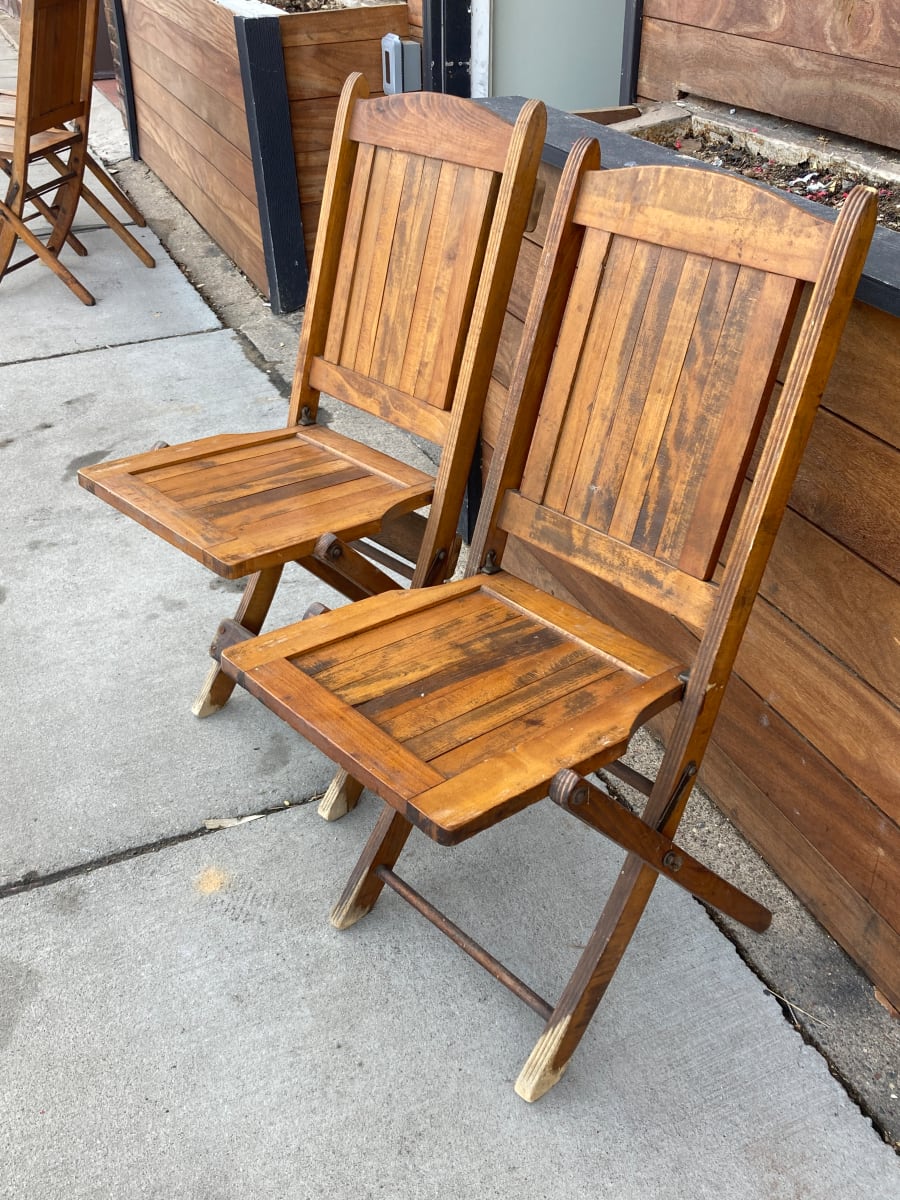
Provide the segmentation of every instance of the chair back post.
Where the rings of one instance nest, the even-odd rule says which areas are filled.
[[[331,304],[340,261],[340,250],[359,144],[349,137],[351,119],[357,103],[369,97],[369,87],[363,75],[357,72],[349,75],[342,88],[335,120],[321,206],[321,216],[315,243],[311,271],[293,383],[288,424],[310,423],[316,420],[320,392],[309,384],[310,369],[314,358],[323,353],[331,312]]]

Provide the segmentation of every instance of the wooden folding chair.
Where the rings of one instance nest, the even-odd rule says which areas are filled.
[[[78,476],[83,485],[226,579],[251,575],[235,618],[221,627],[214,653],[236,635],[259,632],[286,563],[296,560],[353,600],[399,586],[381,563],[407,575],[415,586],[441,581],[454,567],[458,517],[544,140],[546,112],[540,102],[528,102],[514,127],[474,102],[430,92],[370,99],[362,75],[346,82],[338,109],[287,428],[263,433],[219,436],[86,468]],[[436,444],[442,452],[436,478],[315,423],[321,391]],[[203,717],[225,704],[235,684],[214,665],[193,711]],[[432,504],[427,521],[414,511]]]
[[[40,259],[87,305],[94,305],[94,297],[58,259],[66,243],[80,256],[88,251],[71,230],[79,199],[83,198],[149,268],[156,265],[151,255],[83,182],[87,165],[103,185],[138,223],[145,224],[136,209],[87,151],[98,0],[22,0],[16,92],[0,94],[0,168],[8,178],[5,199],[0,199],[0,277]],[[43,240],[28,225],[37,218],[44,218],[51,228]],[[18,239],[24,242],[34,253],[13,263],[12,256]],[[42,164],[53,170],[39,179]]]
[[[344,929],[368,912],[387,883],[532,1007],[547,1023],[515,1086],[520,1096],[533,1101],[558,1081],[600,1001],[660,874],[757,931],[768,926],[769,912],[688,855],[672,840],[701,763],[740,640],[838,342],[874,226],[874,192],[855,188],[834,225],[745,180],[686,167],[653,167],[597,172],[594,143],[583,143],[564,171],[464,580],[421,591],[379,596],[228,648],[223,668],[274,711],[387,803],[331,920]],[[629,851],[624,868],[574,973],[555,1006],[547,1003],[396,875],[394,866],[413,825],[440,843],[455,845],[549,794],[556,803]],[[610,596],[603,615],[637,598],[698,631],[694,661],[639,641],[521,577],[528,561],[582,596]],[[639,817],[584,776],[621,758],[636,727],[671,706],[676,719],[655,782],[624,769],[650,796]],[[783,388],[767,414],[776,374],[805,281],[814,285]],[[737,502],[751,460],[753,480],[743,506]]]

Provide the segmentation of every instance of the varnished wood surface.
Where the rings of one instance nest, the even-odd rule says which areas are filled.
[[[630,852],[594,932],[515,1085],[520,1096],[533,1101],[558,1081],[605,991],[653,889],[660,863],[708,900],[728,894],[727,910],[763,929],[769,915],[678,852],[672,840],[711,735],[860,275],[875,223],[875,192],[855,188],[833,229],[815,215],[794,214],[753,185],[677,168],[598,173],[594,143],[577,142],[559,185],[513,369],[464,581],[418,592],[388,593],[223,650],[222,668],[397,811],[382,817],[332,914],[339,929],[359,919],[374,903],[412,824],[439,842],[451,845],[498,823],[551,792]],[[578,776],[622,757],[637,726],[671,710],[668,744],[640,820],[608,813]],[[627,614],[639,595],[689,654],[635,633],[560,601],[556,581],[570,580],[575,599],[609,591]],[[776,378],[807,278],[816,281],[779,390]],[[392,194],[388,167],[377,177],[374,155],[361,156],[356,170],[386,199]],[[546,571],[540,587],[516,574],[516,546]],[[694,208],[709,251],[705,255],[688,214]],[[329,333],[324,352],[339,357],[343,343]],[[352,299],[336,295],[335,309],[352,312]],[[699,645],[689,638],[685,618],[700,628]],[[778,257],[780,238],[800,252]],[[741,489],[757,444],[750,487]],[[363,273],[377,275],[375,253]],[[350,193],[348,222],[358,206]]]
[[[900,149],[900,25],[896,0],[876,5],[835,5],[826,0],[806,0],[804,4],[772,6],[756,0],[746,5],[682,5],[675,0],[657,0],[644,8],[637,94],[648,99],[676,99],[686,93],[744,107]]]
[[[900,320],[857,301],[853,306],[787,514],[775,545],[704,770],[703,782],[720,805],[843,946],[896,1003],[900,1000],[900,918],[895,900],[900,878],[892,864],[900,863],[900,826],[887,813],[898,794],[891,772],[900,731],[900,593],[896,580],[897,554],[888,552],[900,523],[900,491],[891,485],[900,462],[900,411],[896,403],[896,379],[900,364]],[[485,413],[486,458],[497,443],[513,358],[520,341],[527,294],[538,264],[532,247],[524,244]],[[609,593],[582,590],[555,565],[552,574],[517,543],[513,560],[524,573],[579,604],[610,615],[641,636],[654,635],[653,611],[633,599],[631,612],[608,609]],[[655,631],[662,641],[692,653],[675,624]],[[794,679],[780,652],[785,642],[797,646],[798,679]],[[833,721],[841,722],[843,749],[834,744]],[[749,663],[756,691],[741,679]],[[835,696],[839,711],[829,703],[822,712],[822,696]],[[556,188],[549,177],[545,214]],[[875,780],[876,790],[866,791],[862,779]]]

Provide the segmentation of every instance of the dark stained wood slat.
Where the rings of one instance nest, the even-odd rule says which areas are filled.
[[[339,246],[330,249],[330,255],[338,255],[334,275],[333,290],[327,311],[328,327],[322,352],[329,361],[336,362],[340,360],[348,314],[356,283],[358,249],[371,197],[369,190],[375,162],[375,149],[370,146],[364,145],[357,148],[346,216],[344,220],[344,235]]]
[[[487,703],[552,675],[571,688],[571,680],[584,683],[595,669],[593,656],[582,646],[554,640],[550,631],[545,630],[527,652],[520,647],[513,653],[504,636],[495,636],[491,642],[492,657],[486,661],[482,655],[476,663],[462,662],[452,669],[444,669],[438,678],[427,677],[360,705],[359,710],[400,741],[406,741],[424,730],[469,711],[480,703]]]
[[[580,664],[579,669],[555,673],[502,695],[487,703],[475,702],[466,713],[438,724],[403,742],[407,747],[448,775],[465,769],[490,757],[493,752],[522,744],[542,732],[574,718],[587,709],[633,686],[634,678],[609,663],[596,660],[591,664]]]
[[[293,437],[287,444],[281,443],[274,447],[263,445],[217,458],[210,456],[163,471],[137,473],[144,483],[153,485],[173,500],[189,501],[199,496],[210,504],[252,493],[284,476],[292,478],[297,471],[301,480],[332,468],[335,457],[316,447],[305,446]]]
[[[246,521],[261,519],[276,513],[292,513],[302,497],[312,495],[324,503],[330,503],[332,496],[341,500],[371,486],[370,476],[359,465],[337,460],[312,472],[294,472],[288,463],[281,474],[266,479],[265,484],[250,479],[235,495],[206,498],[199,507],[213,521],[228,530],[240,529]],[[241,519],[236,524],[228,519],[236,516]]]

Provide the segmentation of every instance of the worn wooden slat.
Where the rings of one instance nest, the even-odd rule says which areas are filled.
[[[643,492],[648,463],[641,453],[642,441],[639,437],[641,426],[650,427],[650,437],[658,444],[672,400],[671,392],[661,396],[653,388],[654,372],[671,368],[679,373],[696,314],[697,289],[690,295],[678,296],[678,285],[686,259],[680,251],[662,251],[654,266],[635,339],[620,377],[622,386],[614,393],[616,401],[605,435],[602,455],[593,450],[595,465],[592,485],[586,490],[587,502],[581,505],[581,519],[623,541],[629,541],[637,516],[631,490],[638,490],[637,504]],[[612,398],[602,394],[598,396],[597,409],[605,407]],[[638,477],[629,491],[623,486],[628,475]],[[654,401],[665,409],[660,415],[655,410]],[[586,448],[582,457],[586,459],[590,451]]]
[[[584,672],[572,673],[557,682],[555,676],[528,684],[489,703],[475,703],[468,712],[434,725],[403,744],[448,776],[490,759],[496,753],[519,745],[541,734],[577,719],[581,713],[609,700],[633,686],[633,678],[611,664],[595,661],[587,678],[578,678]]]
[[[435,619],[416,622],[422,628],[392,627],[387,634],[381,630],[376,637],[360,636],[359,660],[348,659],[315,673],[320,682],[355,705],[408,684],[411,679],[423,679],[466,661],[477,661],[480,653],[490,653],[491,640],[496,631],[522,637],[529,631],[526,620],[502,606],[485,607],[467,616],[453,607],[454,619],[447,612],[440,623]]]
[[[676,660],[666,653],[661,653],[587,613],[584,609],[571,606],[523,580],[505,572],[482,581],[488,591],[521,608],[525,612],[563,629],[567,636],[581,641],[590,648],[598,651],[623,666],[645,676],[658,675],[677,666]]]
[[[246,452],[238,451],[219,462],[209,458],[202,459],[195,463],[157,472],[139,472],[144,483],[152,484],[173,500],[189,502],[198,497],[211,504],[251,495],[262,486],[276,486],[281,479],[304,480],[334,469],[336,458],[316,449],[303,446],[296,438],[275,450],[266,445],[254,447]]]
[[[596,670],[594,656],[583,646],[560,641],[548,626],[534,638],[527,650],[509,644],[507,629],[492,638],[490,657],[480,656],[477,662],[462,662],[452,669],[443,669],[439,678],[419,679],[360,705],[360,710],[399,740],[404,741],[438,724],[539,681],[546,687],[548,678],[553,677],[554,686],[569,690],[587,681]]]
[[[465,342],[464,331],[468,325],[480,279],[458,269],[457,262],[481,259],[488,236],[489,215],[496,197],[496,181],[491,173],[463,168],[457,177],[453,207],[458,216],[455,239],[444,242],[442,270],[436,282],[432,299],[432,317],[427,327],[415,392],[432,406],[445,410],[450,409]],[[440,333],[449,320],[449,327],[460,330],[455,339]]]
[[[504,500],[499,521],[500,527],[572,565],[619,584],[626,591],[677,614],[695,628],[701,627],[707,619],[715,598],[715,587],[587,525],[534,503],[515,493],[508,493]]]
[[[368,162],[364,160],[364,169],[365,193],[360,186],[357,200],[356,175],[350,202],[357,201],[362,208],[362,219],[357,232],[355,226],[350,241],[354,257],[354,268],[351,274],[341,263],[339,277],[346,275],[350,283],[346,312],[332,317],[332,326],[337,318],[343,326],[339,353],[334,353],[330,337],[326,345],[326,354],[334,361],[351,369],[355,368],[355,356],[365,315],[373,259],[379,251],[378,232],[389,180],[392,157],[389,151],[375,148],[371,162],[371,168],[367,170]]]
[[[338,245],[326,247],[325,252],[331,258],[337,257],[333,288],[326,311],[328,328],[324,343],[324,354],[332,363],[340,360],[348,314],[356,286],[358,247],[370,197],[370,186],[375,157],[374,149],[369,146],[358,147],[352,170],[352,180],[344,225],[344,236]]]
[[[380,39],[386,32],[395,32],[402,37],[407,36],[408,16],[405,2],[372,6],[358,6],[348,9],[327,10],[304,13],[301,20],[293,19],[289,13],[280,17],[282,44],[284,48],[331,45],[340,42]]]
[[[648,240],[669,247],[803,279],[815,279],[830,235],[830,222],[816,219],[782,196],[742,179],[726,176],[726,188],[717,188],[721,177],[704,170],[685,171],[677,196],[660,196],[660,207],[636,200],[646,187],[646,179],[664,179],[665,167],[631,167],[613,180],[611,171],[594,174],[579,198],[576,220],[632,238]]]
[[[422,150],[420,129],[423,123],[433,129],[427,152],[432,156],[450,162],[494,172],[502,170],[508,150],[508,128],[503,120],[484,107],[456,103],[454,97],[425,91],[404,94],[403,100],[407,115],[405,122],[402,114],[397,118],[391,105],[389,121],[385,119],[389,110],[385,103],[377,99],[355,114],[350,134],[356,139],[419,154]],[[448,112],[448,100],[452,117],[436,122],[437,112]]]
[[[822,407],[900,451],[900,409],[896,397],[896,381],[900,376],[900,339],[897,335],[897,317],[856,301],[852,307],[849,321],[841,340],[841,348],[823,397]],[[872,369],[873,346],[877,346],[877,369]]]
[[[717,349],[716,375],[723,382],[720,389],[707,389],[703,406],[715,405],[719,420],[708,420],[711,436],[708,442],[692,429],[692,453],[682,457],[681,472],[690,476],[693,486],[688,520],[679,520],[680,532],[674,536],[674,522],[666,522],[656,551],[699,578],[709,578],[713,571],[774,383],[775,366],[781,355],[794,312],[797,291],[795,282],[773,274],[758,281],[754,272],[744,288],[745,272],[743,268],[737,278],[727,325]],[[733,322],[739,328],[745,322],[752,322],[752,332],[744,338],[735,354],[729,333]],[[709,458],[704,462],[697,450],[708,445]]]
[[[429,220],[441,167],[437,160],[416,158],[410,160],[385,289],[385,302],[381,310],[369,369],[372,375],[390,386],[397,387],[406,350],[406,339],[401,333],[409,327],[428,234]]]
[[[648,548],[636,535],[639,523],[650,506],[658,504],[668,495],[665,478],[661,480],[655,469],[659,451],[677,393],[683,367],[691,344],[711,266],[709,261],[692,256],[679,266],[673,295],[665,295],[671,287],[662,286],[663,302],[671,309],[672,319],[667,322],[647,386],[647,401],[632,439],[617,496],[604,498],[610,536],[644,549]],[[641,336],[641,345],[645,346],[648,339],[647,330]],[[613,457],[610,446],[606,458]],[[658,273],[656,284],[662,279]]]
[[[292,660],[305,671],[335,690],[341,689],[346,699],[348,694],[344,690],[373,672],[360,662],[365,656],[374,653],[380,656],[393,653],[392,647],[423,635],[440,637],[457,621],[473,632],[513,618],[506,610],[476,589],[455,596],[451,604],[436,592],[436,602],[424,608],[416,607],[386,627],[381,623],[356,629],[336,642],[331,640],[321,646],[315,645],[302,654],[292,656]],[[430,664],[417,659],[406,664],[413,680],[429,671]],[[362,703],[356,699],[350,699],[351,704]]]
[[[738,6],[729,0],[643,0],[643,17],[676,22],[687,27],[683,36],[690,37],[690,26],[787,46],[791,46],[900,68],[900,5],[897,0],[885,0],[870,6],[821,4],[820,0],[792,0],[791,4],[773,5],[767,0],[743,0]]]
[[[611,257],[602,283],[597,312],[598,339],[600,352],[595,362],[592,354],[584,354],[579,367],[579,382],[572,398],[573,410],[577,415],[585,405],[588,412],[587,424],[578,419],[577,425],[584,428],[584,439],[577,447],[562,439],[551,472],[544,500],[549,506],[560,509],[579,519],[586,517],[598,464],[597,449],[605,445],[611,430],[637,341],[660,250],[658,246],[637,242],[625,272],[624,287],[620,288],[620,273],[613,274]],[[617,266],[621,272],[625,262],[625,257]]]
[[[310,382],[322,391],[412,432],[435,444],[443,444],[449,429],[449,414],[430,405],[423,404],[416,398],[376,380],[339,366],[322,358],[314,360],[310,375]]]
[[[236,670],[249,672],[264,663],[281,659],[293,658],[368,629],[372,629],[396,619],[399,598],[404,616],[443,604],[459,596],[475,592],[480,588],[481,580],[465,579],[434,588],[403,592],[398,595],[377,595],[355,604],[339,608],[308,621],[301,621],[230,647],[225,654]]]
[[[360,293],[363,301],[362,316],[351,354],[345,361],[345,365],[364,375],[370,374],[377,333],[386,296],[386,287],[395,238],[402,244],[402,231],[398,227],[403,198],[410,185],[410,170],[418,165],[416,160],[404,155],[390,155],[383,195],[379,205],[377,225],[373,229],[372,255],[366,280],[360,283]],[[398,328],[394,332],[398,340],[402,340],[402,330]]]
[[[896,65],[887,66],[720,32],[644,17],[637,93],[650,99],[677,99],[679,94],[690,93],[829,129],[879,144],[900,148],[900,70]]]
[[[395,806],[402,807],[404,800],[441,781],[442,776],[416,756],[410,754],[352,708],[287,662],[278,660],[262,665],[241,678],[242,685],[318,748],[347,769],[352,769],[357,778]],[[340,735],[337,739],[322,730],[340,730]],[[354,753],[347,754],[346,745],[354,745]],[[227,653],[222,659],[228,663]]]
[[[595,709],[588,708],[575,719],[518,745],[513,749],[501,750],[491,758],[492,786],[488,791],[479,786],[485,775],[480,762],[415,797],[415,821],[437,841],[451,844],[465,839],[544,796],[551,776],[568,764],[576,764],[580,773],[621,756],[635,726],[679,695],[682,686],[672,674],[653,679],[610,700],[602,700]]]

